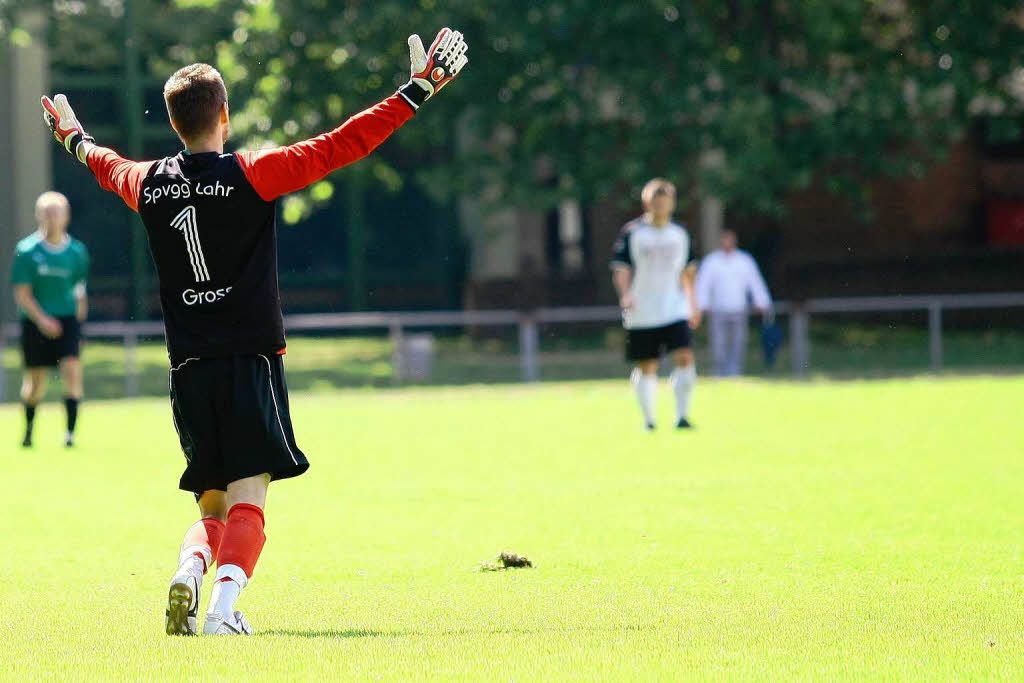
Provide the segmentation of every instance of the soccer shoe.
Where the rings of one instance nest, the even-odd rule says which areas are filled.
[[[197,635],[197,618],[198,606],[202,576],[196,576],[193,572],[182,572],[173,578],[169,590],[165,629],[168,635]]]
[[[690,422],[685,418],[680,418],[676,425],[677,429],[683,430],[687,429],[691,429],[693,428]]]
[[[655,431],[656,427],[655,423],[647,422],[649,423],[645,423],[645,427],[646,431]]]
[[[231,620],[226,619],[216,612],[212,612],[207,614],[203,632],[204,635],[252,635],[253,631],[250,625],[240,611],[235,611]]]
[[[22,448],[31,448],[33,444],[31,434],[26,434],[22,442]]]
[[[66,448],[70,448],[74,447],[74,436],[70,433],[66,435],[65,442],[64,444]]]

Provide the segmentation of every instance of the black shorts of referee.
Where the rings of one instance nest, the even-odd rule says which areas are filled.
[[[21,319],[21,345],[25,368],[57,367],[64,358],[76,358],[80,356],[81,336],[81,325],[75,316],[57,317],[62,329],[62,335],[54,339],[45,336],[34,322],[26,318]]]

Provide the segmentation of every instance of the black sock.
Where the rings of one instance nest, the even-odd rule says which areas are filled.
[[[67,430],[69,434],[74,432],[77,420],[78,414],[79,399],[70,397],[65,397],[65,404],[67,416]]]
[[[36,409],[36,405],[34,404],[24,403],[26,426],[26,436],[31,436],[33,427]]]

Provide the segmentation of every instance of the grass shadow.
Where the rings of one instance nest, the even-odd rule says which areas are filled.
[[[438,637],[473,635],[524,635],[548,633],[579,632],[601,632],[654,631],[660,628],[656,625],[625,624],[616,626],[600,626],[577,628],[553,627],[521,628],[471,628],[447,629],[435,631],[421,630],[392,630],[382,631],[369,629],[273,629],[259,632],[257,635],[291,637],[338,639],[387,637],[392,638],[433,636]]]
[[[365,629],[272,629],[264,631],[260,631],[258,635],[310,638],[318,638],[341,639],[382,637],[400,635],[394,632],[388,632]]]

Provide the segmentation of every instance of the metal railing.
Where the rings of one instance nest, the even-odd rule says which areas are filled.
[[[620,311],[616,306],[603,307],[548,308],[527,312],[504,310],[482,310],[419,312],[333,313],[285,316],[285,327],[290,332],[319,332],[365,329],[387,329],[394,348],[399,348],[404,332],[411,328],[514,326],[518,328],[520,377],[525,382],[539,380],[540,325],[555,323],[612,323],[620,320]],[[928,317],[930,363],[934,371],[943,367],[943,310],[1024,308],[1024,291],[1010,293],[813,299],[797,302],[776,302],[774,312],[789,316],[789,339],[792,369],[797,378],[806,376],[811,367],[810,316],[849,313],[926,312]],[[139,391],[138,345],[140,338],[163,337],[163,325],[159,322],[101,322],[84,324],[83,333],[87,338],[123,340],[125,352],[125,395],[134,397]],[[17,325],[9,324],[0,328],[0,351],[20,333]],[[0,401],[5,396],[4,373],[0,371]]]
[[[779,302],[775,307],[776,312],[789,314],[789,336],[793,373],[800,378],[807,375],[811,365],[810,318],[814,314],[909,312],[926,312],[928,317],[930,363],[932,370],[939,371],[943,366],[943,327],[942,322],[944,310],[1001,309],[1024,307],[1024,292],[986,294],[963,294],[815,299],[799,302]]]

